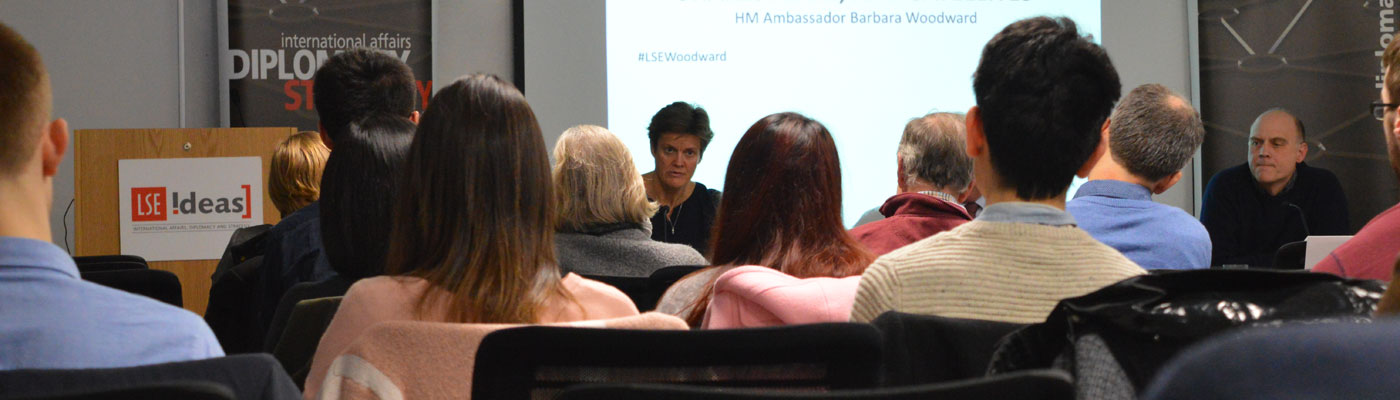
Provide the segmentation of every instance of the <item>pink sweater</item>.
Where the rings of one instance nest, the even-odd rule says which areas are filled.
[[[716,281],[714,294],[702,324],[702,329],[721,329],[789,325],[825,322],[843,322],[848,321],[861,276],[839,278],[823,277],[800,279],[770,268],[759,266],[742,266],[726,271]]]
[[[332,363],[320,388],[319,396],[322,400],[437,399],[467,399],[471,396],[476,353],[483,338],[495,330],[519,326],[515,324],[463,324],[396,321],[381,323],[368,330]],[[584,328],[685,330],[689,328],[684,321],[674,316],[651,312],[645,314],[614,319],[570,322],[549,325]]]
[[[318,393],[327,370],[334,359],[348,348],[352,342],[374,325],[388,321],[412,321],[445,322],[447,313],[444,307],[435,307],[424,313],[428,318],[419,318],[414,311],[419,298],[425,294],[445,297],[447,293],[420,278],[401,276],[382,276],[362,280],[352,285],[318,345],[305,386],[304,398],[311,399]],[[626,295],[614,287],[570,273],[561,280],[562,285],[578,301],[578,307],[564,299],[551,299],[546,304],[539,323],[549,323],[624,317],[638,314],[636,307]]]

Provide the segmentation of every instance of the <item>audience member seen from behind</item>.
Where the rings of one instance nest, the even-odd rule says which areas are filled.
[[[1146,84],[1133,89],[1116,107],[1103,134],[1109,150],[1090,171],[1087,181],[1065,206],[1081,228],[1146,269],[1198,269],[1210,267],[1211,245],[1209,234],[1198,220],[1178,208],[1154,202],[1152,196],[1166,191],[1180,180],[1183,168],[1203,142],[1205,132],[1201,118],[1188,102],[1162,85]]]
[[[314,131],[302,131],[283,140],[274,152],[271,161],[268,185],[268,193],[280,215],[284,217],[317,200],[320,194],[321,179],[330,151],[322,142],[319,133]]]
[[[207,325],[195,314],[148,298],[82,281],[72,257],[49,242],[52,233],[48,218],[52,205],[53,181],[69,142],[67,123],[61,119],[51,119],[52,99],[50,80],[38,52],[19,33],[0,23],[0,67],[0,370],[111,368],[220,357],[225,354]]]
[[[1400,252],[1400,208],[1398,204],[1378,214],[1350,239],[1334,250],[1314,267],[1312,271],[1332,273],[1346,277],[1385,280],[1392,280],[1394,276],[1391,264]],[[1380,93],[1381,101],[1371,105],[1372,112],[1382,123],[1381,133],[1384,139],[1392,171],[1400,178],[1400,126],[1397,122],[1396,108],[1400,98],[1400,67],[1400,45],[1393,41],[1386,48],[1382,60],[1384,71],[1384,83]],[[1400,291],[1392,282],[1387,291]],[[1400,304],[1391,302],[1396,308],[1400,312]]]
[[[385,275],[361,280],[350,288],[318,347],[306,385],[306,398],[314,398],[330,363],[362,333],[376,323],[394,320],[411,320],[464,323],[540,323],[612,318],[638,314],[634,305],[623,293],[607,285],[571,274],[561,275],[555,261],[553,199],[548,158],[538,123],[523,95],[510,84],[494,76],[472,75],[443,88],[432,99],[412,143],[394,202],[394,210]]]
[[[336,150],[327,163],[322,184],[320,226],[324,254],[333,272],[332,276],[322,281],[301,284],[288,291],[279,302],[270,329],[261,341],[265,350],[272,351],[283,336],[285,325],[293,309],[299,301],[318,298],[342,296],[356,280],[383,274],[389,239],[393,198],[396,182],[413,137],[416,125],[406,118],[389,115],[376,115],[352,124],[346,135],[341,137]]]
[[[725,193],[715,223],[712,257],[715,266],[695,273],[676,283],[661,300],[665,310],[684,316],[692,326],[719,328],[845,320],[859,275],[875,256],[847,233],[841,221],[841,169],[835,143],[829,131],[820,123],[796,113],[778,113],[760,119],[742,136],[731,157],[725,180]]]
[[[710,235],[717,208],[720,202],[720,192],[692,180],[694,173],[714,135],[709,126],[709,117],[704,109],[682,102],[675,102],[663,108],[654,115],[647,129],[652,153],[655,163],[654,170],[643,175],[647,196],[660,204],[659,211],[650,219],[653,226],[652,239],[661,242],[687,244],[708,257]]]
[[[975,220],[928,239],[900,248],[877,259],[862,275],[851,320],[865,323],[888,311],[1021,323],[1042,322],[1060,299],[1083,295],[1125,278],[1146,272],[1122,254],[1090,237],[1064,209],[1066,192],[1074,175],[1085,176],[1105,150],[1100,131],[1121,91],[1118,76],[1104,49],[1080,34],[1074,22],[1066,18],[1037,17],[1014,22],[988,41],[972,81],[977,104],[967,112],[967,154],[973,158],[976,181],[989,204]]]
[[[884,218],[852,229],[849,233],[876,254],[881,255],[960,225],[974,219],[963,204],[971,200],[973,183],[972,160],[966,153],[965,115],[952,113],[933,113],[911,121],[906,125],[898,148],[896,173],[898,194],[888,199],[879,210]]]
[[[1272,109],[1261,114],[1251,126],[1247,163],[1223,170],[1210,179],[1204,193],[1201,220],[1209,232],[1213,246],[1212,265],[1228,265],[1239,264],[1258,267],[1272,267],[1275,253],[1284,244],[1302,240],[1311,235],[1345,235],[1350,233],[1346,198],[1337,177],[1329,171],[1309,166],[1304,161],[1309,149],[1303,123],[1293,114],[1283,109]]]
[[[356,48],[331,56],[315,73],[313,88],[322,142],[334,152],[338,140],[347,135],[352,123],[372,115],[392,115],[416,121],[418,114],[414,109],[418,94],[413,74],[406,64],[388,53],[372,49]],[[269,329],[279,301],[287,290],[298,283],[322,281],[332,276],[333,271],[322,253],[319,203],[312,203],[285,217],[268,232],[260,279],[254,302],[259,323],[259,337]]]
[[[687,245],[657,242],[651,239],[651,216],[656,213],[658,206],[647,198],[642,179],[625,145],[612,133],[600,126],[582,125],[570,128],[561,135],[554,148],[553,180],[555,204],[558,214],[556,242],[559,266],[564,271],[587,275],[646,277],[661,267],[680,265],[703,265],[709,262],[695,250]]]
[[[255,308],[251,302],[257,285],[261,283],[258,276],[265,250],[267,233],[272,226],[264,224],[240,228],[233,232],[212,277],[207,306],[203,317],[219,339],[225,351],[230,354],[253,352],[259,350],[263,342]],[[320,195],[321,178],[330,151],[322,143],[318,131],[302,131],[281,141],[273,153],[268,179],[268,194],[281,216],[285,217],[307,205],[317,201]]]

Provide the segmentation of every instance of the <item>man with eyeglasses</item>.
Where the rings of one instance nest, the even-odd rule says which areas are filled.
[[[1210,181],[1204,194],[1201,221],[1209,233],[1213,244],[1212,265],[1247,265],[1251,267],[1272,267],[1274,255],[1281,245],[1302,240],[1311,235],[1344,235],[1349,233],[1347,202],[1338,179],[1329,171],[1309,166],[1303,161],[1308,153],[1304,125],[1296,116],[1284,109],[1275,108],[1262,113],[1251,126],[1247,162],[1217,173]]]
[[[1346,277],[1387,280],[1392,280],[1395,262],[1400,249],[1400,208],[1398,204],[1379,214],[1370,221],[1351,239],[1337,248],[1314,267],[1314,271],[1332,273]],[[1382,130],[1392,170],[1400,177],[1400,129],[1397,125],[1397,106],[1400,101],[1400,70],[1394,67],[1400,63],[1400,41],[1391,41],[1383,55],[1382,64],[1385,70],[1383,87],[1380,94],[1381,101],[1371,104],[1372,114],[1383,122]]]

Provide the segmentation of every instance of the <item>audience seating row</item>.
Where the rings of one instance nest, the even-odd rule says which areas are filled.
[[[870,324],[832,323],[755,329],[691,331],[677,317],[656,313],[618,319],[539,326],[397,322],[379,325],[361,338],[335,364],[319,395],[328,398],[446,397],[467,392],[479,398],[508,399],[603,396],[639,396],[688,398],[863,398],[913,396],[923,393],[980,393],[984,390],[1016,390],[1019,381],[1052,388],[1046,368],[1065,374],[1076,398],[1133,399],[1177,353],[1206,338],[1234,328],[1294,321],[1367,321],[1384,287],[1377,281],[1343,279],[1332,275],[1260,270],[1204,270],[1158,273],[1129,279],[1084,296],[1063,301],[1044,323],[1028,325],[887,312]],[[195,370],[231,372],[228,366],[204,368],[208,361],[92,371],[17,371],[0,374],[0,398],[30,397],[83,398],[91,393],[80,391],[45,392],[32,385],[11,385],[30,376],[50,376],[32,382],[81,381],[81,385],[52,385],[87,390],[127,390],[130,395],[185,390],[180,384],[191,379],[222,384],[241,395],[247,383],[204,379]],[[321,335],[335,312],[339,297],[298,300],[269,349],[277,356],[272,365],[252,369],[273,370],[298,393]],[[645,281],[674,281],[697,267],[674,267]],[[152,272],[151,268],[86,272],[83,277]],[[263,354],[260,361],[230,356],[219,360],[247,365],[263,364],[272,359]],[[633,298],[645,299],[660,291],[638,284]],[[819,397],[809,394],[777,394],[773,391],[836,391]],[[190,396],[223,393],[193,388]],[[591,384],[612,384],[570,392],[571,388]],[[125,285],[140,294],[142,285]],[[165,375],[166,368],[185,372]]]
[[[82,279],[108,287],[146,296],[177,307],[183,307],[182,287],[177,276],[169,271],[150,269],[148,263],[142,257],[131,255],[102,255],[73,257]]]

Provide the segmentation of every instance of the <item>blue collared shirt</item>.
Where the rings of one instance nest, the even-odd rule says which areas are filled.
[[[1110,180],[1093,180],[1081,186],[1074,199],[1068,202],[1066,208],[1080,223],[1080,227],[1105,244],[1116,249],[1145,269],[1197,269],[1210,267],[1212,246],[1208,232],[1202,224],[1193,217],[1178,208],[1153,202],[1149,188],[1134,183]]]
[[[0,237],[0,370],[33,368],[48,369],[105,368],[144,365],[224,356],[223,351],[208,326],[194,313],[147,298],[81,280],[78,269],[70,256],[51,243],[15,237]]]
[[[1076,220],[1068,213],[1057,208],[1046,205],[1026,202],[1002,202],[986,206],[976,219],[980,221],[991,222],[1018,223],[1025,223],[1055,226],[1071,226],[1076,225]]]

